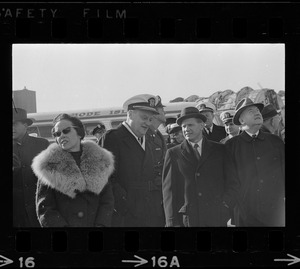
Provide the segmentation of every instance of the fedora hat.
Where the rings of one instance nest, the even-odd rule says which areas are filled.
[[[12,109],[13,115],[13,122],[17,122],[18,121],[22,122],[27,123],[28,126],[32,125],[33,122],[32,119],[27,118],[27,111],[25,109],[19,108],[14,108]]]
[[[264,121],[265,121],[279,114],[276,110],[272,104],[267,104],[269,105],[266,105],[263,109],[261,113]]]
[[[233,117],[233,123],[236,125],[241,125],[240,121],[239,120],[240,116],[245,109],[251,106],[255,106],[259,109],[260,113],[264,107],[264,104],[260,103],[255,103],[249,98],[243,98],[237,105],[235,109],[235,113]]]
[[[195,107],[186,107],[182,109],[180,116],[177,120],[177,124],[181,126],[183,120],[190,118],[198,118],[202,120],[204,122],[206,122],[206,117],[200,113],[198,109]]]

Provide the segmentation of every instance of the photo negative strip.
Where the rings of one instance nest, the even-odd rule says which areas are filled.
[[[299,3],[260,3],[148,3],[135,2],[101,3],[31,3],[8,2],[0,4],[1,53],[4,64],[2,79],[4,83],[3,114],[5,126],[10,126],[6,111],[12,111],[12,146],[7,142],[7,134],[3,131],[6,156],[13,156],[4,159],[3,193],[0,247],[0,267],[12,268],[57,267],[73,268],[132,267],[251,267],[255,266],[296,267],[300,264],[299,182],[297,174],[299,140],[296,136],[299,132],[298,116],[299,99],[300,34]]]

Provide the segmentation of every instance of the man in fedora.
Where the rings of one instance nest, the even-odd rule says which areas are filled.
[[[203,102],[198,103],[196,106],[199,110],[200,113],[206,117],[205,128],[203,128],[203,136],[212,141],[219,142],[224,138],[226,137],[226,132],[224,127],[223,126],[219,126],[213,123],[215,108],[215,107],[212,103],[203,101]]]
[[[149,140],[145,136],[151,124],[154,115],[158,115],[156,108],[156,96],[149,94],[140,94],[130,98],[123,104],[123,108],[127,111],[127,119],[115,129],[108,130],[104,136],[103,142],[103,147],[112,152],[115,157],[115,171],[110,179],[112,183],[115,201],[115,205],[112,223],[113,227],[163,227],[162,219],[163,215],[161,188],[152,188],[155,184],[155,173],[154,169],[155,163]]]
[[[272,104],[267,104],[263,109],[261,113],[262,113],[263,120],[263,124],[261,128],[261,131],[274,134],[279,135],[279,129],[281,120],[281,116],[280,115],[277,111]]]
[[[32,170],[31,165],[33,158],[43,150],[47,148],[49,144],[47,139],[28,136],[27,129],[33,122],[31,119],[27,118],[27,111],[21,108],[13,108],[12,112],[13,114],[13,155],[20,163],[20,165],[14,168],[13,188],[14,218],[14,227],[40,227],[36,214],[35,200],[35,196],[37,179]]]
[[[228,153],[233,159],[238,176],[241,185],[238,202],[235,212],[235,221],[237,226],[250,227],[259,227],[285,226],[285,205],[284,201],[285,197],[284,185],[285,177],[285,154],[284,143],[278,136],[268,133],[261,132],[260,129],[263,123],[263,119],[261,112],[265,106],[261,103],[254,103],[250,98],[244,98],[237,104],[232,122],[236,125],[241,126],[242,133],[232,138],[225,143]]]
[[[166,227],[177,227],[182,225],[186,227],[226,227],[230,217],[230,209],[234,207],[239,186],[233,165],[230,158],[227,157],[224,144],[218,143],[211,141],[204,137],[202,132],[205,125],[206,117],[200,113],[196,107],[187,107],[182,110],[177,122],[182,128],[185,139],[181,144],[167,150],[163,171],[163,197],[166,222]]]

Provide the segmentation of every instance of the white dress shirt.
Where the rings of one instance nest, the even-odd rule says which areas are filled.
[[[126,127],[129,132],[134,136],[143,149],[144,151],[145,149],[145,136],[146,135],[142,136],[143,140],[142,145],[140,142],[139,137],[136,136],[129,125],[125,122],[126,121],[122,122],[122,125]]]
[[[259,133],[259,130],[254,134],[251,133],[246,130],[244,131],[251,137],[253,137],[253,135],[257,135],[255,136],[257,137]]]
[[[194,150],[194,145],[196,144],[200,145],[199,146],[197,149],[201,157],[202,151],[202,143],[203,139],[202,139],[197,143],[190,142],[190,143],[192,146]]]

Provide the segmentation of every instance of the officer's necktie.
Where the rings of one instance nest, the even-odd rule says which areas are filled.
[[[198,151],[199,145],[197,144],[198,143],[194,144],[195,153],[196,157],[198,160],[199,161],[201,157],[199,150]]]
[[[139,137],[138,140],[141,145],[143,144],[143,137]]]
[[[253,135],[252,136],[252,141],[254,141],[256,139],[257,135],[255,134]]]

